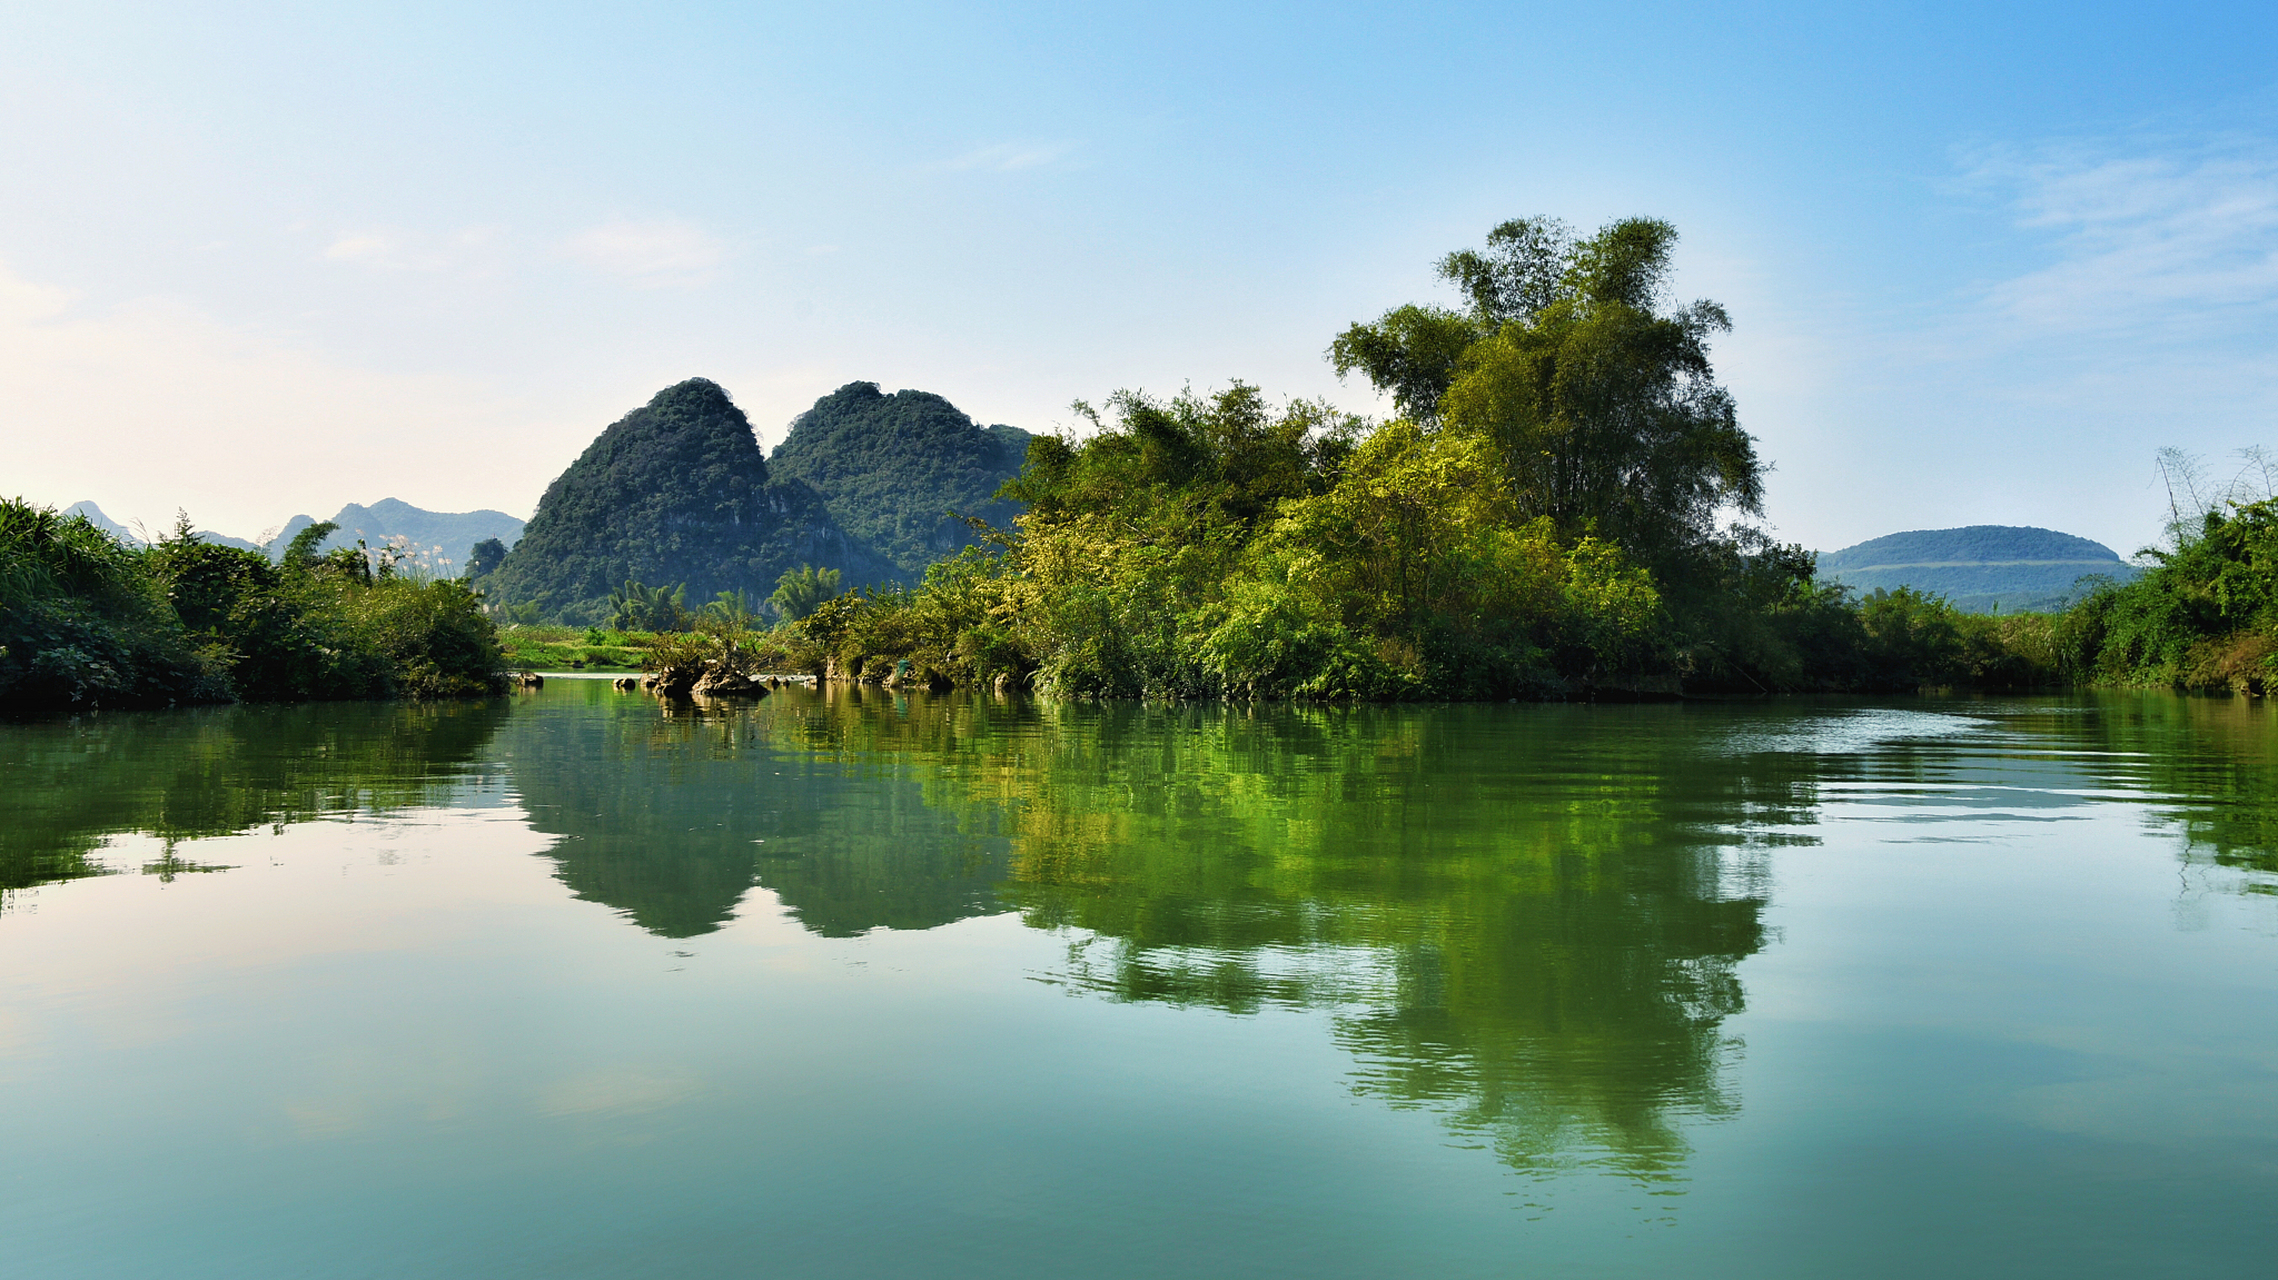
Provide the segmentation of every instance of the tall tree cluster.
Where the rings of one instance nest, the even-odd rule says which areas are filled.
[[[1522,515],[1549,517],[1564,537],[1589,532],[1618,542],[1649,564],[1664,566],[1714,536],[1718,512],[1760,513],[1763,469],[1728,392],[1715,382],[1708,341],[1731,326],[1725,310],[1710,300],[1675,306],[1668,287],[1676,230],[1660,219],[1623,219],[1584,239],[1556,219],[1532,218],[1505,222],[1488,233],[1485,248],[1452,252],[1437,267],[1466,300],[1462,308],[1412,304],[1392,309],[1372,323],[1355,323],[1333,341],[1329,355],[1340,375],[1359,372],[1392,398],[1399,411],[1428,430],[1473,433],[1492,443]]]

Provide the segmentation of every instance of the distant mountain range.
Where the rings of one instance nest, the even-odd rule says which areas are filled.
[[[428,511],[390,497],[367,506],[350,503],[331,519],[341,527],[320,544],[320,551],[352,546],[360,539],[375,550],[401,538],[410,563],[443,577],[461,574],[473,544],[493,537],[511,547],[521,536],[524,522],[501,512],[486,509],[467,513],[443,513]],[[278,560],[295,535],[318,522],[306,514],[292,516],[278,536],[266,545],[201,529],[195,535],[206,542],[263,552]],[[82,501],[66,509],[65,514],[84,514],[98,527],[130,543],[144,541],[137,533],[108,518],[93,501]]]
[[[431,512],[389,497],[367,506],[351,503],[330,519],[340,527],[320,544],[320,551],[353,545],[360,539],[370,548],[377,549],[401,537],[410,562],[440,576],[462,575],[473,545],[494,537],[511,548],[523,535],[524,521],[490,508],[464,513]],[[305,514],[294,516],[266,550],[278,559],[294,537],[317,521]]]
[[[2105,545],[2069,534],[2033,527],[1980,525],[1949,529],[1900,532],[1820,555],[1820,576],[1863,593],[1903,586],[1948,598],[1956,607],[1975,613],[2042,611],[2064,607],[2087,589],[2082,579],[2104,577],[2125,582],[2140,573]]]
[[[123,541],[133,544],[141,544],[146,540],[134,531],[108,518],[94,501],[80,501],[63,510],[63,516],[83,515],[98,528]],[[250,550],[260,550],[256,543],[206,530],[195,530],[195,536],[203,541]],[[171,529],[154,531],[159,536],[171,533]]]

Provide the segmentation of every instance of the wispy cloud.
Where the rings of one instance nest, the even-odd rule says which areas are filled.
[[[385,271],[428,272],[456,271],[462,274],[484,275],[496,269],[501,245],[501,229],[476,225],[446,234],[415,234],[368,228],[338,232],[320,253],[325,260]]]
[[[1072,148],[1065,143],[1004,143],[977,149],[941,162],[935,167],[946,170],[1012,172],[1050,165],[1068,154]]]
[[[562,244],[564,253],[572,259],[641,288],[699,288],[712,282],[729,256],[726,243],[689,221],[678,219],[631,220],[616,219],[575,234]]]
[[[2053,262],[1992,286],[1984,299],[1997,313],[2043,332],[2129,330],[2148,336],[2187,336],[2215,326],[2234,328],[2243,313],[2278,313],[2278,148],[2262,142],[2235,142],[2184,149],[2098,148],[2076,145],[2031,156],[1987,155],[1973,164],[1969,178],[2004,195],[2020,228],[2047,238]]]
[[[392,256],[395,246],[388,237],[374,234],[343,234],[325,249],[322,256],[329,260],[355,262],[385,262]]]

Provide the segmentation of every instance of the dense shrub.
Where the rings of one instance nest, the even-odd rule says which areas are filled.
[[[2278,500],[2265,499],[2206,513],[2195,528],[2179,527],[2173,546],[2152,553],[2159,563],[2132,583],[2104,585],[2068,615],[2077,660],[2086,674],[2107,683],[2264,692],[2278,683]]]
[[[285,561],[196,539],[185,520],[171,536],[147,548],[130,548],[83,520],[19,501],[0,502],[0,708],[19,716],[108,707],[158,706],[201,701],[460,696],[499,690],[504,657],[477,592],[458,580],[430,580],[398,573],[394,557],[351,548],[317,556],[312,549],[330,528],[322,525],[298,539]]]
[[[40,715],[100,707],[156,706],[227,699],[228,686],[215,665],[200,653],[144,567],[141,557],[80,516],[67,517],[20,500],[0,500],[0,709],[13,716]]]

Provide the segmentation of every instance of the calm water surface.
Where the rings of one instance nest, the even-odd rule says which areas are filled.
[[[708,711],[560,680],[531,696],[447,707],[227,708],[0,730],[0,1271],[19,1277],[1785,1276],[2247,1276],[2278,1262],[2278,714],[2259,704],[2142,696],[1974,702],[1314,710],[1075,706],[833,690]]]

